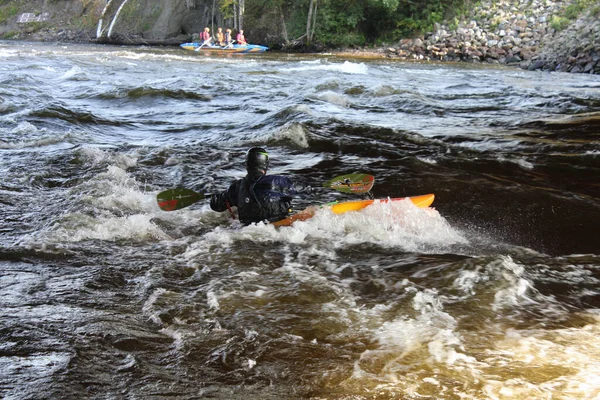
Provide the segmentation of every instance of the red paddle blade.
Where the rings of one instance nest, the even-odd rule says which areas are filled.
[[[180,188],[175,189],[170,189],[162,192],[157,195],[157,201],[160,208],[165,211],[172,211],[181,209],[195,203],[200,200],[204,199],[206,195],[198,193],[190,189]]]

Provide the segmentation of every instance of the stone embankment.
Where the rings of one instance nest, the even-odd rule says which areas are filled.
[[[419,38],[401,40],[397,46],[387,48],[383,51],[391,58],[448,61],[485,62],[515,65],[532,70],[538,69],[567,72],[600,74],[600,7],[591,7],[575,21],[570,21],[563,17],[565,10],[576,0],[504,0],[496,2],[485,0],[476,8],[471,21],[460,23],[456,29],[449,29],[448,25],[436,25],[436,31]]]

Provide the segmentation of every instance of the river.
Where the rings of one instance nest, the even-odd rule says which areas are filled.
[[[7,399],[201,399],[598,399],[600,393],[600,76],[536,72],[491,65],[410,63],[310,55],[265,54],[211,57],[175,48],[125,47],[0,41],[0,397]],[[156,194],[168,188],[185,187],[204,192],[220,191],[244,174],[244,153],[254,145],[268,148],[272,170],[315,188],[312,195],[298,200],[296,207],[353,197],[319,187],[325,181],[346,173],[363,172],[375,175],[374,197],[383,198],[435,193],[434,209],[419,209],[406,202],[376,204],[362,211],[335,216],[323,208],[313,219],[278,229],[266,224],[242,226],[226,213],[212,212],[205,200],[178,211],[164,212],[157,207]]]

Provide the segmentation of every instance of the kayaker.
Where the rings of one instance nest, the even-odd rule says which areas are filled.
[[[231,33],[232,33],[231,29],[226,29],[225,36],[225,42],[227,47],[230,47],[232,44],[233,43]]]
[[[269,157],[265,148],[255,147],[249,150],[246,155],[246,164],[247,174],[244,178],[234,181],[227,190],[211,196],[210,206],[212,210],[219,212],[228,210],[233,214],[232,207],[237,207],[239,220],[245,225],[265,221],[273,222],[283,219],[292,213],[291,203],[294,196],[298,193],[292,181],[287,177],[279,175],[266,175],[269,165]]]
[[[236,40],[239,45],[247,45],[247,43],[244,35],[244,31],[242,30],[241,29],[237,35]]]
[[[212,38],[211,39],[210,29],[207,27],[205,27],[203,32],[200,33],[200,38],[202,42],[202,45],[206,45],[209,44],[209,43]]]
[[[219,46],[225,46],[224,38],[224,34],[223,33],[222,28],[219,27],[216,36],[216,41]]]

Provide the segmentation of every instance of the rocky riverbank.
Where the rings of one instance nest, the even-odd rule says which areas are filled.
[[[375,50],[362,50],[364,52],[395,59],[410,60],[423,60],[461,62],[483,62],[513,65],[532,70],[538,69],[578,73],[589,73],[600,74],[600,6],[589,7],[573,21],[563,17],[569,8],[577,4],[576,0],[504,0],[495,2],[484,1],[475,9],[471,19],[461,22],[454,28],[439,24],[433,32],[417,38],[400,40],[395,46],[386,46]],[[352,51],[356,54],[362,51]]]

